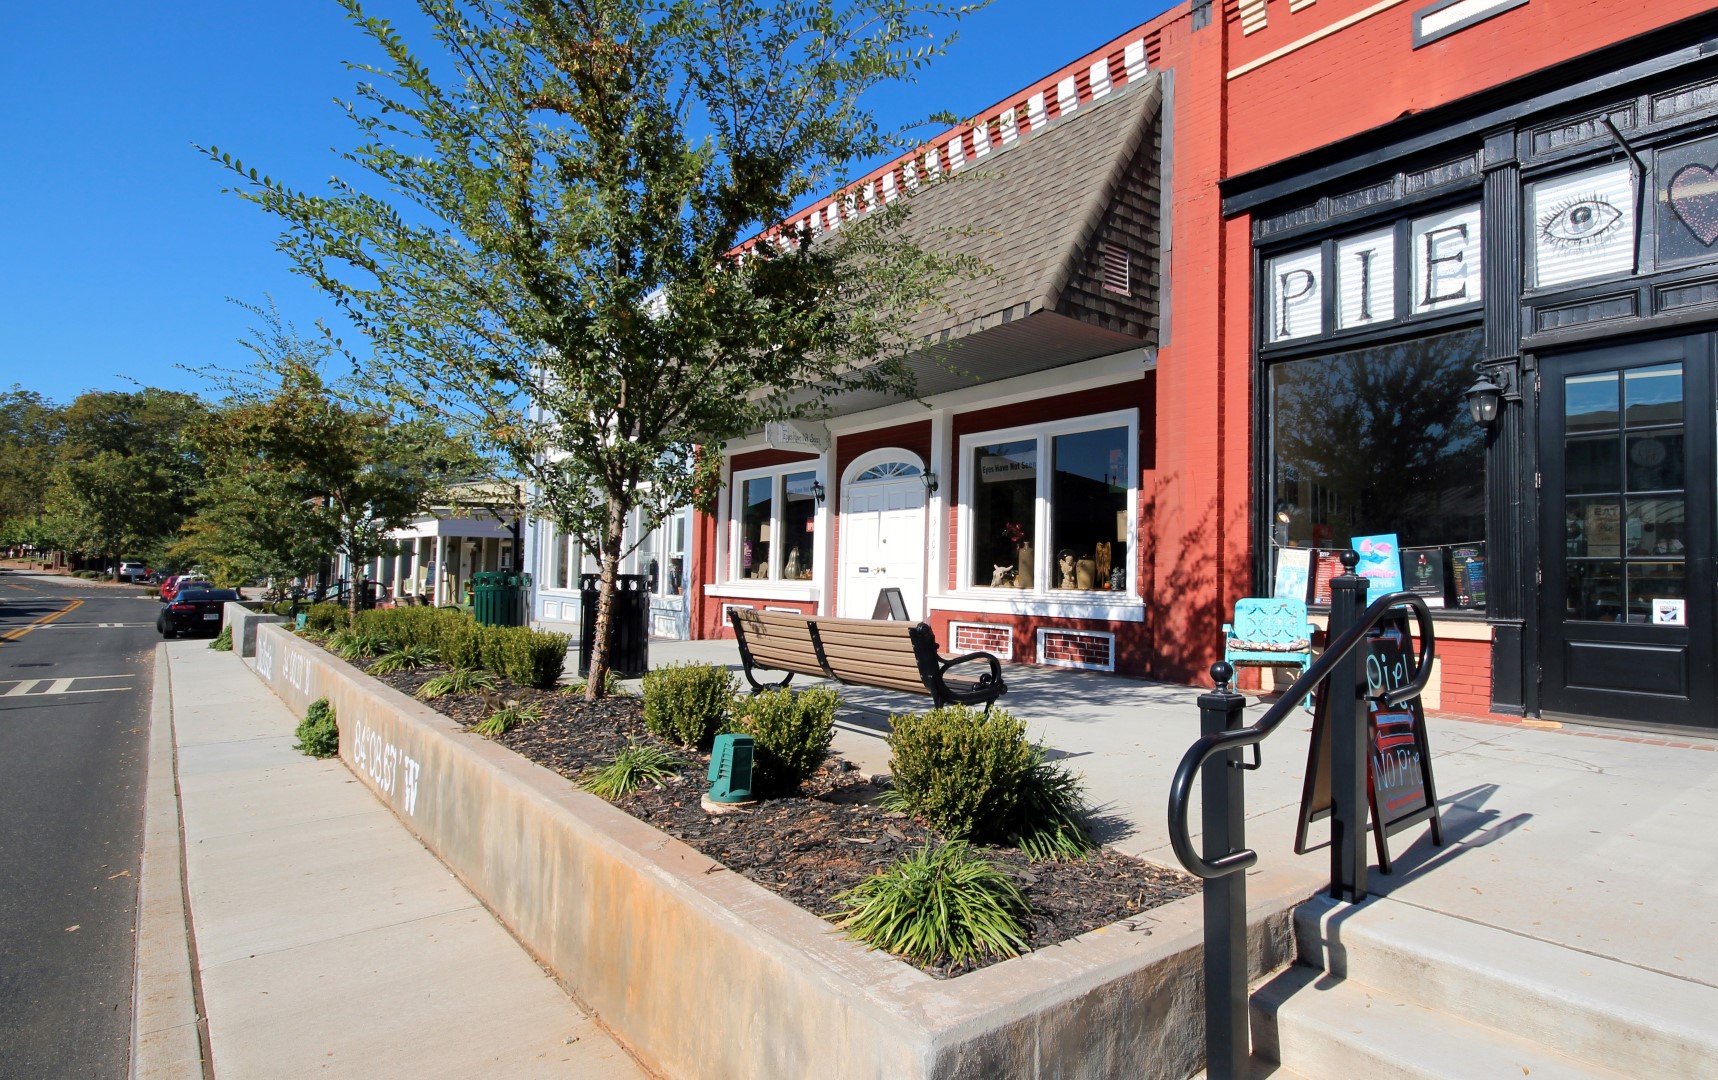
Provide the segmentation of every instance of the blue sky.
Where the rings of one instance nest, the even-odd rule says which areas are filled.
[[[135,383],[196,391],[203,383],[179,366],[242,365],[247,356],[237,343],[258,320],[227,298],[262,305],[271,294],[286,318],[307,329],[317,318],[340,320],[315,289],[289,272],[273,245],[279,230],[260,210],[222,191],[226,178],[192,144],[216,145],[295,187],[316,188],[342,167],[332,149],[353,142],[334,98],[349,96],[355,80],[342,62],[369,56],[333,0],[186,0],[157,6],[101,0],[72,8],[14,2],[0,17],[0,112],[9,144],[0,166],[0,389],[16,383],[63,403],[85,389],[133,389]],[[999,0],[961,24],[959,41],[913,90],[877,98],[872,105],[887,125],[935,111],[975,112],[1169,8],[1167,0],[1129,4],[1065,0],[1057,5]],[[373,10],[411,27],[406,0],[377,0]]]

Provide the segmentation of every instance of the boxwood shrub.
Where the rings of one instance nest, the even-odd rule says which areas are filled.
[[[683,746],[708,749],[716,735],[727,725],[733,700],[733,687],[730,673],[724,666],[707,663],[670,664],[650,671],[643,676],[643,714],[647,729],[653,734]]]
[[[834,733],[834,717],[841,700],[838,692],[831,687],[814,687],[797,693],[789,689],[772,690],[737,700],[734,704],[734,728],[753,737],[756,763],[768,789],[792,792],[821,765],[827,756]]]

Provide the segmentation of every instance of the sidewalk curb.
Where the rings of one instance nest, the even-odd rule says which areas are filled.
[[[182,874],[183,854],[175,762],[168,660],[164,645],[157,645],[152,687],[146,784],[144,802],[144,845],[139,875],[130,1077],[134,1080],[205,1080],[204,1054]]]

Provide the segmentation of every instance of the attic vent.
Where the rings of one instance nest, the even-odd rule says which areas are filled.
[[[1130,271],[1130,256],[1126,249],[1113,245],[1105,244],[1100,247],[1102,263],[1102,283],[1104,291],[1126,295],[1131,295]]]

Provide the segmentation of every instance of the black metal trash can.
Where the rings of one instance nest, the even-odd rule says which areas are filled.
[[[473,614],[479,624],[490,626],[526,626],[531,581],[530,574],[487,571],[473,574]]]
[[[648,670],[649,598],[647,575],[620,574],[616,576],[616,588],[610,622],[609,653],[610,668],[620,678],[640,678]],[[579,677],[588,677],[595,640],[600,574],[584,574],[580,576],[581,592],[581,625],[578,668]]]

